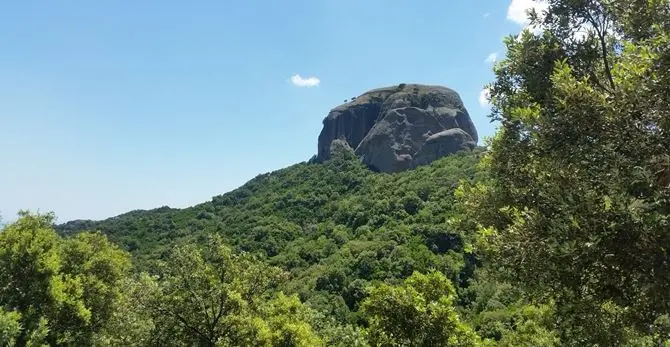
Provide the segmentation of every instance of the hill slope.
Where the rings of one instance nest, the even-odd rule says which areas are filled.
[[[351,151],[340,150],[324,163],[300,163],[284,169],[258,176],[234,191],[215,197],[210,201],[185,209],[160,208],[147,211],[134,211],[102,221],[73,221],[57,226],[59,233],[69,234],[85,230],[99,230],[133,254],[136,266],[144,270],[151,269],[153,262],[165,258],[175,244],[187,240],[204,241],[207,235],[214,233],[222,234],[228,243],[242,251],[261,253],[269,263],[282,267],[290,273],[287,291],[296,292],[311,305],[344,320],[353,316],[349,313],[356,310],[363,294],[363,288],[371,281],[385,280],[395,282],[408,277],[414,270],[423,271],[433,268],[449,275],[457,284],[470,276],[462,250],[461,235],[449,229],[446,221],[452,212],[453,192],[459,179],[475,180],[481,175],[476,168],[480,151],[459,154],[443,158],[427,166],[396,174],[375,173],[368,170]]]

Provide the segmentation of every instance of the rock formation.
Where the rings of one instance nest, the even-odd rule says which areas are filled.
[[[319,136],[317,160],[322,161],[329,159],[331,143],[335,140],[345,141],[361,159],[364,163],[373,169],[384,172],[396,172],[427,164],[441,157],[463,150],[470,150],[475,147],[478,140],[477,132],[458,93],[446,87],[411,84],[402,84],[398,86],[376,89],[365,93],[349,102],[334,108],[323,121],[323,128]]]

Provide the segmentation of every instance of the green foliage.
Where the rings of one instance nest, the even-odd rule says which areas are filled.
[[[249,254],[236,254],[217,237],[213,236],[204,248],[189,244],[177,246],[166,262],[157,269],[157,275],[142,274],[136,279],[128,279],[123,283],[126,294],[117,304],[116,313],[98,340],[99,345],[222,346],[317,346],[323,343],[310,324],[311,311],[300,302],[296,296],[286,296],[274,290],[284,275],[279,269],[265,265]]]
[[[157,284],[153,278],[146,274],[141,274],[136,276],[129,276],[125,278],[118,283],[119,290],[122,294],[119,299],[115,302],[111,317],[103,328],[94,338],[93,345],[100,346],[146,346],[155,345],[154,342],[161,339],[155,333],[157,330],[151,311],[147,310],[145,306],[153,297],[157,291]]]
[[[460,309],[465,318],[481,338],[485,339],[490,343],[501,346],[556,346],[560,345],[558,336],[555,330],[555,312],[553,304],[531,304],[525,297],[525,293],[518,288],[506,283],[499,283],[485,270],[479,270],[475,275],[469,286],[461,290],[459,297]]]
[[[409,276],[415,271],[425,272],[435,268],[447,274],[452,280],[464,283],[471,274],[463,269],[472,260],[462,255],[462,235],[447,224],[448,216],[453,213],[454,188],[461,179],[477,181],[481,175],[476,166],[480,153],[465,153],[447,157],[422,168],[392,175],[370,172],[351,151],[342,150],[334,154],[331,160],[322,164],[298,164],[282,170],[258,176],[237,190],[214,198],[209,202],[182,210],[165,207],[149,211],[135,211],[100,222],[77,221],[58,226],[60,233],[67,235],[83,230],[99,230],[133,254],[135,264],[140,271],[153,271],[172,254],[174,245],[185,243],[206,244],[210,235],[221,235],[234,250],[257,254],[261,259],[290,273],[289,279],[280,286],[282,291],[299,294],[301,300],[316,309],[331,313],[342,322],[356,322],[359,303],[367,294],[362,290],[369,282],[389,280],[396,283]]]
[[[312,312],[301,303],[297,296],[286,296],[281,292],[275,299],[266,304],[262,304],[261,313],[265,320],[270,333],[268,341],[265,343],[269,346],[319,346],[324,345],[322,340],[317,335],[309,322],[311,318]]]
[[[369,172],[350,151],[341,150],[324,164],[301,164],[254,179],[236,191],[214,198],[211,202],[182,210],[163,208],[151,211],[137,211],[102,222],[75,222],[58,227],[66,235],[82,227],[100,229],[134,253],[138,269],[150,272],[120,281],[123,291],[104,330],[95,336],[97,345],[324,345],[345,346],[388,345],[555,345],[552,306],[524,304],[521,294],[491,280],[472,281],[481,265],[471,248],[473,238],[458,231],[461,225],[453,222],[467,215],[468,204],[457,204],[458,182],[479,183],[488,176],[478,164],[481,152],[451,156],[415,170],[392,175]]]
[[[503,323],[501,320],[504,316],[504,322],[514,326],[513,330],[508,328],[502,332],[502,338],[496,346],[514,347],[523,346],[531,347],[532,346],[559,346],[560,343],[557,332],[546,328],[548,324],[547,319],[549,307],[545,306],[536,307],[536,306],[525,305],[521,307],[512,309],[509,313],[493,318],[498,324]],[[492,317],[485,317],[490,319]]]
[[[449,280],[439,272],[431,272],[426,275],[416,273],[411,276],[400,286],[392,286],[385,284],[380,284],[372,289],[370,295],[362,304],[362,310],[369,322],[368,334],[371,345],[380,346],[475,346],[479,345],[479,338],[467,325],[460,321],[458,314],[454,306],[455,296],[455,290]]]
[[[455,222],[465,230],[479,230],[479,250],[486,253],[504,279],[522,288],[536,300],[555,303],[563,343],[579,345],[621,345],[637,334],[645,334],[656,319],[670,312],[670,268],[667,251],[670,247],[668,220],[670,205],[668,146],[669,114],[668,99],[670,12],[667,1],[617,1],[579,1],[551,0],[545,17],[534,16],[535,23],[542,24],[546,30],[539,37],[528,33],[506,41],[508,56],[495,67],[496,79],[491,86],[494,120],[500,121],[501,128],[491,142],[485,164],[491,178],[478,185],[463,185],[463,212]],[[581,27],[591,32],[582,39],[576,34]]]
[[[61,240],[51,227],[53,215],[34,215],[21,211],[19,220],[5,227],[0,234],[0,284],[0,307],[10,316],[4,316],[3,321],[16,320],[20,325],[19,332],[11,337],[17,345],[37,345],[46,342],[50,344],[71,345],[89,344],[94,334],[102,328],[111,315],[114,302],[120,294],[116,285],[129,268],[129,260],[126,254],[110,243],[102,235],[82,233],[71,239]]]
[[[174,329],[175,338],[183,340],[186,344],[196,344],[213,345],[225,340],[228,344],[243,343],[253,339],[257,322],[248,317],[248,311],[252,309],[253,301],[260,299],[279,278],[278,270],[265,267],[256,267],[256,263],[246,256],[238,256],[222,243],[220,238],[213,238],[203,251],[192,245],[179,246],[175,249],[165,265],[160,268],[160,280],[158,286],[158,292],[153,295],[148,305],[156,317],[161,317],[160,326]]]
[[[50,215],[40,216],[29,215],[24,212],[18,221],[5,227],[0,235],[0,283],[4,284],[0,289],[0,301],[6,311],[15,311],[20,314],[21,333],[15,337],[18,344],[24,343],[30,331],[36,330],[42,318],[51,314],[52,310],[56,309],[64,299],[66,295],[62,276],[58,276],[61,266],[59,251],[58,236],[49,228],[54,217]]]
[[[553,329],[553,311],[549,305],[534,306],[519,302],[508,306],[488,310],[480,313],[474,318],[472,323],[481,337],[497,341],[497,346],[559,346],[560,342],[557,334]]]
[[[0,346],[7,347],[16,345],[16,340],[21,332],[21,327],[20,323],[21,315],[20,313],[14,311],[10,312],[5,312],[4,310],[0,310]]]

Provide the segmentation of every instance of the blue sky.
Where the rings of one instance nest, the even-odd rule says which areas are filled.
[[[447,85],[460,93],[481,135],[488,136],[495,130],[486,117],[488,108],[479,104],[482,87],[493,79],[491,60],[504,54],[501,38],[519,31],[523,24],[523,10],[532,4],[531,0],[407,0],[162,1],[24,1],[5,1],[0,6],[0,213],[6,221],[14,218],[18,209],[54,211],[61,221],[83,218],[102,219],[134,209],[190,206],[237,187],[257,175],[309,159],[315,152],[322,119],[332,107],[369,89],[406,82]]]

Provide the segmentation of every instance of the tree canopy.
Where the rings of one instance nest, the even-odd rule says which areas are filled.
[[[533,15],[533,22],[545,30],[540,36],[528,32],[506,39],[507,57],[495,67],[496,79],[490,86],[494,119],[500,121],[500,130],[492,140],[484,164],[491,176],[485,183],[463,189],[462,196],[472,212],[470,225],[477,225],[491,263],[500,268],[506,279],[526,289],[537,300],[555,300],[563,339],[581,344],[622,345],[638,334],[645,334],[653,323],[670,313],[670,267],[667,250],[670,246],[668,218],[669,204],[670,144],[668,116],[668,34],[670,9],[667,1],[638,1],[552,0],[546,13]]]

